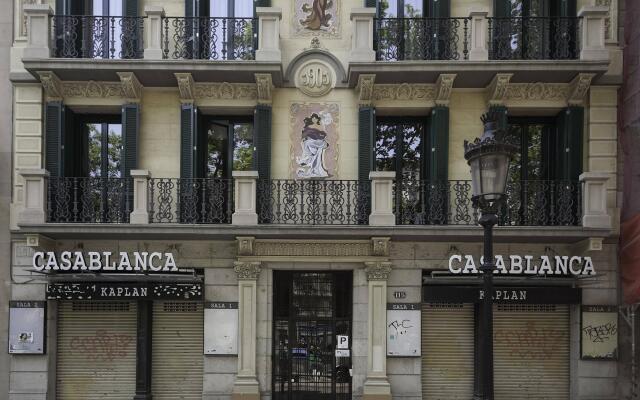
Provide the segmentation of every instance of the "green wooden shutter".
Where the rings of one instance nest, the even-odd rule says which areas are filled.
[[[508,131],[509,127],[508,118],[508,110],[506,106],[500,105],[494,105],[489,108],[489,111],[497,113],[498,117],[497,126],[498,129],[502,129]]]
[[[373,150],[375,126],[375,108],[367,106],[359,108],[358,129],[358,179],[362,181],[369,181],[369,173],[374,170]]]
[[[558,116],[558,130],[557,151],[558,155],[556,158],[558,165],[556,167],[559,173],[558,179],[574,181],[578,180],[583,168],[582,164],[582,160],[584,113],[583,107],[571,106],[560,112]]]
[[[123,0],[123,15],[126,16],[133,17],[137,17],[139,14],[139,4],[138,0]]]
[[[496,17],[510,17],[511,15],[511,4],[510,0],[494,0],[493,5],[494,10],[493,11],[493,16]]]
[[[194,170],[195,164],[194,160],[195,134],[195,106],[192,104],[181,104],[181,119],[180,123],[181,137],[181,152],[180,177],[184,179],[193,178],[195,177]]]
[[[428,136],[429,134],[428,147],[424,155],[426,157],[428,157],[428,169],[426,178],[431,182],[445,183],[448,179],[448,153],[449,131],[449,107],[437,106],[432,108]]]
[[[555,16],[566,17],[573,17],[577,15],[576,10],[577,12],[577,4],[576,0],[557,0],[555,4],[555,8],[552,8],[551,11]]]
[[[51,101],[46,103],[45,108],[45,146],[46,150],[45,157],[45,166],[52,177],[59,177],[63,176],[64,167],[63,162],[63,134],[64,112],[64,107],[60,101]]]
[[[142,38],[142,24],[137,24],[136,19],[123,19],[121,23],[136,29],[132,30],[133,35],[126,35],[122,38],[123,42],[122,49],[122,58],[142,58],[143,50],[141,36]],[[139,4],[138,0],[123,0],[123,16],[128,17],[139,17]],[[136,24],[135,26],[131,24]]]
[[[194,178],[205,178],[207,174],[207,133],[205,129],[202,129],[203,123],[203,117],[196,106],[194,108],[194,116],[193,120],[194,124],[193,130],[194,156],[193,162]]]
[[[270,7],[271,5],[271,1],[269,0],[255,0],[255,7]]]
[[[450,0],[428,0],[426,6],[425,12],[427,17],[432,18],[450,18]]]
[[[271,156],[271,136],[272,110],[271,106],[265,105],[258,105],[254,112],[254,139],[257,149],[255,163],[259,176],[259,180],[270,180]]]
[[[365,0],[365,7],[377,7],[377,0]]]
[[[129,177],[132,169],[138,168],[138,141],[140,118],[140,105],[135,103],[132,103],[123,105],[122,110],[122,122],[123,148],[121,154],[121,159],[122,177]]]

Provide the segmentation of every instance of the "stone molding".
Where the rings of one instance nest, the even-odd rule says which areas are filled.
[[[387,100],[394,100],[407,101],[422,100],[431,101],[435,100],[435,94],[436,92],[434,84],[413,84],[403,83],[401,84],[382,84],[374,85],[372,97],[374,101]]]
[[[180,101],[183,103],[193,103],[195,96],[194,81],[191,73],[174,73],[176,78],[180,95]]]
[[[138,102],[141,100],[143,87],[133,72],[117,72],[121,82],[103,81],[61,81],[53,71],[38,71],[37,73],[40,78],[47,100],[61,100],[72,97],[81,98],[108,98],[121,99],[127,102]]]
[[[359,104],[363,106],[369,106],[372,104],[375,85],[375,74],[361,74],[358,78],[358,82],[355,90],[359,92]]]
[[[274,87],[271,74],[259,74],[254,74],[256,82],[257,100],[259,104],[270,105],[272,102],[272,91]]]
[[[238,243],[238,255],[243,256],[250,256],[252,255],[254,251],[254,247],[255,237],[237,237],[236,239]]]
[[[210,99],[233,100],[257,100],[258,96],[257,84],[244,84],[223,82],[219,83],[196,83],[194,84],[195,92],[195,99]]]
[[[391,262],[365,262],[366,267],[365,272],[367,276],[367,281],[387,280],[390,274],[392,269]]]
[[[61,81],[54,72],[50,71],[37,71],[46,96],[48,100],[62,100],[63,94],[63,85]]]
[[[454,81],[456,77],[456,74],[441,74],[438,78],[435,85],[435,96],[434,100],[436,105],[440,106],[444,106],[448,107],[449,103],[450,96],[452,91]]]
[[[390,237],[372,237],[372,254],[376,256],[389,256],[390,242]]]
[[[119,77],[122,85],[122,90],[125,98],[130,102],[140,102],[142,95],[142,91],[143,87],[133,72],[116,72]]]
[[[618,43],[618,0],[596,0],[595,3],[596,6],[602,6],[607,7],[608,11],[605,20],[605,39],[606,43]]]
[[[312,258],[316,260],[328,261],[349,258],[385,257],[389,257],[390,237],[373,237],[369,240],[303,240],[257,239],[253,237],[237,237],[238,248],[238,256],[242,257],[263,258],[276,258],[305,259]]]
[[[582,105],[585,97],[590,87],[591,82],[595,75],[590,73],[580,73],[569,83],[545,83],[541,82],[523,83],[509,83],[513,74],[497,74],[489,85],[485,90],[486,99],[489,106],[498,105],[503,105],[508,106],[508,102],[539,101],[560,102],[563,106],[572,105]]]
[[[261,263],[254,261],[250,262],[242,261],[235,261],[234,264],[234,271],[236,272],[238,280],[257,280],[260,274],[261,270]]]

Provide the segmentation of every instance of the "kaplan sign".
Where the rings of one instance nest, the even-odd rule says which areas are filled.
[[[35,252],[32,261],[33,268],[38,271],[80,271],[103,272],[177,272],[178,270],[172,253],[149,252],[134,252],[130,254],[126,252],[121,252],[117,255],[113,257],[112,252],[88,252],[85,254],[78,251],[74,252],[66,251],[62,251],[59,256],[54,252]]]
[[[567,256],[554,256],[552,257],[544,255],[537,257],[527,255],[523,256],[515,255],[504,257],[498,254],[495,258],[495,265],[494,274],[513,275],[548,275],[567,276],[571,275],[575,276],[596,275],[591,257]],[[477,274],[479,270],[478,266],[482,265],[485,257],[480,257],[480,262],[478,265],[471,255],[452,255],[449,260],[449,271],[454,274]]]

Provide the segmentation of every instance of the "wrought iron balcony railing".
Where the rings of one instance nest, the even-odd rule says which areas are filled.
[[[382,61],[417,60],[453,60],[468,59],[470,32],[470,18],[376,18],[375,25],[374,42],[377,60]]]
[[[109,59],[137,59],[143,57],[143,41],[144,17],[104,16],[76,15],[54,15],[52,19],[53,34],[51,46],[53,58],[86,58]]]
[[[305,180],[278,179],[274,180],[259,180],[257,187],[257,198],[259,223],[268,224],[342,225],[355,225],[368,224],[370,209],[371,187],[369,181],[346,180]]]
[[[394,192],[394,208],[397,225],[477,225],[479,211],[473,207],[471,181],[460,180],[441,182],[431,182],[420,180],[407,180],[395,183]],[[537,180],[535,181],[509,182],[507,186],[507,200],[499,212],[499,224],[505,226],[580,226],[582,217],[582,186],[579,182],[569,181],[549,181]]]
[[[148,193],[149,199],[148,210],[150,223],[206,224],[230,224],[233,211],[233,183],[232,179],[208,178],[195,178],[191,179],[171,178],[150,178],[148,182]]]
[[[47,198],[47,221],[57,223],[127,223],[132,209],[133,189],[131,178],[74,177],[52,177],[48,179]]]
[[[488,18],[489,36],[489,59],[496,60],[555,60],[578,59],[580,52],[579,34],[580,24],[580,17],[507,17],[503,18]]]
[[[162,22],[162,47],[164,59],[192,59],[215,60],[254,60],[258,42],[258,20],[254,18],[199,17],[163,17]]]

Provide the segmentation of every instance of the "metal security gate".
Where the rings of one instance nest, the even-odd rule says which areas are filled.
[[[179,302],[154,302],[153,307],[152,346],[152,394],[154,400],[201,400],[203,389],[203,341],[204,317],[203,304],[198,302],[177,301]]]
[[[569,326],[569,312],[568,305],[506,304],[494,305],[494,388],[496,400],[567,400],[569,396],[569,347],[570,343]]]
[[[93,301],[59,301],[57,347],[56,400],[81,400],[94,399],[117,400],[131,400],[135,394],[136,362],[136,303],[112,301],[107,302]]]
[[[274,271],[274,288],[273,367],[272,395],[274,400],[351,400],[351,380],[352,313],[352,272],[296,272]],[[348,336],[348,348],[339,350],[341,354],[337,354],[337,335]]]
[[[470,400],[473,396],[474,372],[474,304],[423,303],[422,311],[422,398],[426,400]]]

